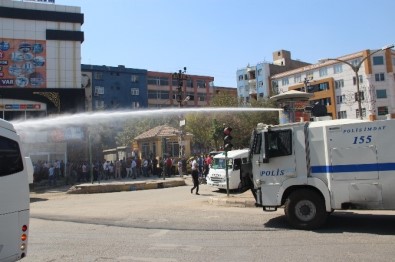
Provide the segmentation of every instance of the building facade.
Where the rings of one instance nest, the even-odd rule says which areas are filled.
[[[118,67],[91,65],[81,64],[81,70],[82,74],[81,79],[81,86],[85,89],[86,107],[86,111],[118,110],[147,108],[147,70],[127,68],[125,66],[119,65]]]
[[[365,50],[333,59],[326,59],[326,61],[277,74],[271,76],[272,87],[280,93],[292,90],[306,91],[314,94],[310,100],[310,105],[319,104],[326,106],[328,114],[334,119],[343,118],[359,118],[360,114],[356,97],[357,93],[357,81],[354,70],[350,65],[355,66],[362,62],[361,66],[358,71],[358,78],[361,96],[362,117],[365,119],[382,119],[390,115],[395,118],[395,52],[391,49],[385,50]],[[341,61],[349,63],[349,65]]]
[[[201,107],[209,105],[214,91],[213,82],[215,77],[208,76],[188,75],[184,75],[184,79],[182,80],[182,96],[179,102],[177,98],[179,84],[179,80],[171,73],[148,71],[147,76],[148,102],[148,108],[159,108],[183,106],[194,107]]]
[[[84,40],[84,33],[80,30],[85,18],[79,7],[55,5],[53,1],[22,1],[0,0],[0,117],[7,120],[38,118],[67,113],[77,113],[85,110],[85,100],[84,91],[81,87],[81,45]],[[25,145],[26,153],[31,156],[33,161],[44,161],[52,163],[56,160],[68,161],[68,155],[81,159],[77,152],[84,154],[85,148],[84,144],[85,138],[84,130],[80,127],[59,128],[55,126],[49,130],[36,130],[28,129],[18,130]]]
[[[238,96],[242,102],[242,103],[247,104],[250,102],[250,99],[261,99],[270,97],[273,93],[271,89],[270,76],[277,73],[301,67],[302,66],[309,65],[309,63],[303,62],[296,60],[291,60],[291,52],[284,50],[280,50],[273,53],[273,63],[265,62],[261,62],[254,65],[248,65],[247,67],[237,70],[237,90]]]
[[[36,2],[29,2],[2,0],[0,5],[0,105],[1,117],[9,120],[26,115],[27,118],[72,111],[81,106],[72,104],[76,108],[68,108],[66,101],[62,100],[61,94],[67,98],[67,89],[80,89],[81,77],[80,61],[81,57],[81,44],[85,38],[81,28],[85,18],[78,7],[65,6]]]

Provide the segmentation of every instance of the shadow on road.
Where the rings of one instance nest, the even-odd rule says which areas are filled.
[[[395,235],[395,216],[391,215],[375,214],[359,214],[351,212],[343,212],[335,212],[329,216],[325,225],[321,228],[313,231],[319,233],[343,233],[347,232],[358,233],[364,233],[382,235]],[[287,223],[285,216],[279,216],[269,220],[265,225],[265,227],[280,229],[292,229]]]
[[[39,198],[31,197],[30,199],[30,203],[39,202],[48,201],[48,199],[46,198]]]

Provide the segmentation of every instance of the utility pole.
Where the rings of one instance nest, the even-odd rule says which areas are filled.
[[[183,91],[182,89],[184,80],[187,80],[186,72],[187,68],[185,67],[184,66],[183,70],[179,70],[178,74],[177,72],[173,73],[172,78],[178,80],[177,94],[175,95],[176,99],[176,100],[179,104],[179,108],[183,106],[184,99],[183,98]]]
[[[177,72],[173,73],[172,78],[178,80],[177,92],[175,96],[176,100],[178,103],[180,108],[182,107],[185,102],[189,100],[189,97],[183,98],[184,97],[182,87],[183,89],[183,82],[188,79],[187,75],[185,74],[187,69],[188,68],[184,67],[183,70],[179,70],[177,74]],[[183,128],[185,125],[185,119],[183,119],[183,115],[181,114],[179,118],[180,119],[179,138],[178,140],[179,144],[179,158],[182,158],[184,154],[183,150],[184,144],[183,137],[184,139],[184,132]]]

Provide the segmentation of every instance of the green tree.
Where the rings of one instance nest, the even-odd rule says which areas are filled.
[[[218,149],[223,146],[222,142],[223,136],[223,131],[226,126],[230,126],[233,129],[232,134],[234,148],[245,148],[249,146],[251,133],[258,123],[273,124],[278,123],[278,112],[264,112],[260,111],[254,112],[227,112],[225,111],[220,113],[211,113],[187,115],[186,128],[188,131],[194,134],[194,142],[199,145],[210,150],[213,149]],[[221,93],[213,97],[212,102],[212,107],[238,107],[238,102],[236,97]],[[261,100],[257,101],[253,100],[251,103],[251,107],[263,108],[273,108],[274,104],[267,100]]]
[[[142,133],[147,131],[157,126],[166,124],[170,126],[177,127],[179,124],[179,119],[171,116],[161,117],[163,116],[153,116],[146,118],[137,120],[133,120],[127,121],[120,123],[120,127],[121,127],[115,135],[116,145],[119,146],[130,145],[135,137]]]

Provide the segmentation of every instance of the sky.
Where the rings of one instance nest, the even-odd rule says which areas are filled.
[[[395,7],[395,0],[377,0],[373,1],[361,0],[248,0],[67,0],[54,0],[57,5],[80,6],[85,19],[81,29],[84,33],[85,40],[82,44],[82,64],[114,66],[123,65],[128,68],[172,73],[187,67],[187,73],[192,75],[213,76],[215,86],[237,87],[236,73],[239,69],[262,62],[273,62],[272,53],[279,50],[287,50],[291,52],[291,58],[314,64],[324,58],[334,58],[367,49],[378,49],[389,44],[395,43],[395,18],[393,14]]]

